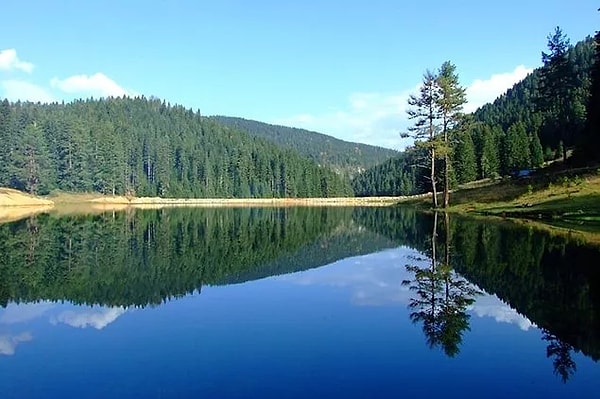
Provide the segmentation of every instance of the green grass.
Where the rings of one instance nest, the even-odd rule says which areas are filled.
[[[549,220],[559,219],[590,224],[600,224],[600,171],[596,167],[587,169],[543,170],[530,177],[518,179],[505,178],[494,181],[479,182],[466,185],[451,193],[451,206],[448,211],[474,214]],[[409,202],[415,205],[429,207],[431,203],[431,198],[419,198]]]

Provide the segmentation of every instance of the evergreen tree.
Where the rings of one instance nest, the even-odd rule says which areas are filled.
[[[518,122],[510,126],[505,137],[505,158],[506,172],[511,172],[530,167],[531,165],[530,141],[523,123]]]
[[[530,134],[529,142],[530,144],[531,166],[535,168],[541,167],[544,161],[544,157],[542,147],[538,136],[535,132]]]
[[[600,161],[600,31],[597,31],[594,37],[594,45],[595,49],[594,58],[594,62],[591,74],[591,81],[590,96],[587,105],[587,118],[585,126],[584,135],[580,142],[578,150],[578,156],[583,161]]]
[[[350,183],[346,177],[335,174],[329,167],[321,166],[291,150],[283,150],[264,140],[250,137],[246,133],[223,126],[211,119],[206,119],[191,111],[178,106],[166,106],[158,101],[138,97],[80,101],[67,104],[0,103],[0,181],[3,185],[42,194],[56,188],[67,191],[93,191],[105,194],[176,197],[228,197],[341,196],[352,195]],[[271,161],[276,166],[272,170],[266,167]]]
[[[10,130],[12,126],[10,104],[5,98],[0,104],[0,186],[5,186],[9,184],[8,175],[9,177],[9,164],[12,154],[12,140],[13,138]]]
[[[475,148],[470,131],[468,130],[460,133],[454,149],[454,168],[456,172],[456,176],[459,183],[466,183],[477,179],[477,166]]]
[[[559,27],[556,27],[554,32],[548,36],[548,45],[549,53],[542,52],[542,59],[544,66],[541,71],[540,78],[540,95],[537,101],[539,109],[546,112],[545,128],[555,130],[557,138],[563,141],[563,159],[566,160],[566,153],[567,147],[573,145],[573,130],[575,126],[577,113],[573,106],[576,102],[574,96],[576,85],[576,79],[572,63],[568,52],[571,47],[568,39]]]
[[[439,131],[438,122],[440,118],[439,107],[440,95],[438,83],[438,76],[434,75],[431,71],[427,70],[424,74],[422,84],[419,90],[419,96],[411,95],[409,98],[408,103],[411,108],[407,112],[410,119],[415,120],[415,124],[409,130],[417,141],[417,145],[427,150],[428,156],[428,165],[430,172],[429,177],[431,184],[433,199],[433,206],[438,207],[436,180],[436,157],[437,135]]]
[[[489,178],[499,174],[500,170],[499,149],[499,139],[503,134],[503,133],[500,127],[492,128],[485,124],[480,131],[479,138],[481,143],[479,147],[479,169],[481,178]]]
[[[449,207],[450,173],[450,152],[451,150],[449,136],[451,130],[457,128],[462,118],[462,111],[463,107],[466,102],[466,93],[465,88],[460,85],[458,75],[456,72],[456,66],[447,60],[441,67],[437,79],[440,94],[438,98],[437,104],[441,118],[442,125],[444,168],[444,207]]]
[[[51,171],[49,167],[49,156],[43,135],[43,131],[37,123],[33,122],[24,129],[22,137],[20,141],[13,152],[12,163],[10,170],[10,182],[13,187],[29,192],[31,194],[47,194],[52,185],[51,182]]]

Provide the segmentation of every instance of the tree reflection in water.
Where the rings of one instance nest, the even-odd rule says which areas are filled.
[[[563,341],[546,329],[542,329],[542,339],[548,342],[546,356],[552,359],[554,371],[555,376],[556,374],[565,384],[573,375],[577,369],[576,364],[572,358],[572,353],[574,350],[573,346]]]
[[[428,266],[407,265],[407,270],[414,275],[414,280],[403,281],[416,295],[410,299],[409,307],[412,311],[410,315],[412,323],[422,323],[422,328],[429,347],[441,347],[446,355],[453,357],[459,354],[464,332],[470,330],[469,321],[470,316],[466,311],[467,307],[475,302],[475,298],[482,293],[473,285],[456,273],[450,266],[450,239],[449,218],[448,214],[444,214],[444,244],[442,261],[438,260],[438,214],[434,213],[433,225],[429,248],[426,252],[430,261]]]

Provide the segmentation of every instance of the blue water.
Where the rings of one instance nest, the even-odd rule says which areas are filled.
[[[565,384],[554,372],[552,360],[546,356],[546,343],[536,325],[493,295],[482,292],[468,308],[470,329],[464,332],[459,354],[450,358],[437,346],[429,347],[420,325],[411,321],[408,305],[414,293],[402,281],[412,278],[405,265],[415,262],[416,250],[401,246],[361,256],[349,257],[315,269],[237,284],[221,286],[203,286],[201,291],[157,305],[143,308],[74,305],[68,302],[9,303],[0,313],[0,398],[101,398],[126,397],[149,398],[191,397],[232,398],[304,398],[308,397],[371,398],[406,397],[483,398],[528,397],[532,398],[593,397],[600,391],[600,366],[590,358],[576,351],[572,355],[577,370]]]

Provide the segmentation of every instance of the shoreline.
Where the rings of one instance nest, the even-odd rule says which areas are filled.
[[[134,207],[157,206],[165,207],[172,206],[223,207],[266,206],[286,207],[289,206],[391,206],[403,200],[399,197],[346,197],[324,198],[172,198],[150,197],[138,197],[130,199],[123,197],[105,197],[93,199],[85,202],[96,205],[122,205]]]

